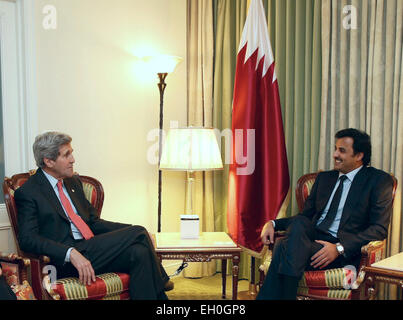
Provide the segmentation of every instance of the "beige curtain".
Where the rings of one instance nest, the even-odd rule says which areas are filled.
[[[334,144],[334,133],[340,129],[350,127],[362,129],[371,135],[373,149],[371,165],[394,174],[398,180],[398,189],[394,204],[394,210],[389,233],[387,255],[395,254],[403,250],[402,233],[402,208],[401,187],[403,180],[403,74],[402,42],[403,0],[365,0],[339,1],[323,0],[322,11],[322,48],[323,54],[321,128],[319,156],[319,168],[324,169],[332,168],[332,160],[331,156]],[[385,290],[385,298],[396,298],[396,289]]]
[[[214,81],[214,92],[213,99],[214,103],[213,116],[213,126],[223,132],[227,129],[231,129],[232,125],[232,104],[237,52],[247,12],[247,1],[220,0],[214,1],[215,33]],[[220,172],[216,172],[214,178],[215,225],[217,230],[227,231],[227,218],[226,214],[227,210],[228,176],[229,166],[224,164],[224,170]],[[222,159],[225,159],[225,141],[223,138],[221,142]]]
[[[196,126],[213,127],[213,59],[214,55],[213,26],[213,7],[212,0],[204,0],[196,1],[188,0],[187,7],[188,30],[187,31],[187,82],[187,112],[188,110],[187,122],[188,126]],[[201,231],[215,231],[214,224],[213,181],[213,172],[197,172],[195,178],[193,193],[194,213],[200,216]],[[216,270],[216,261],[204,263],[189,263],[183,274],[186,277],[197,277],[208,276],[214,274]]]
[[[223,132],[232,127],[232,104],[237,52],[247,12],[247,1],[219,0],[214,2],[215,50],[214,65],[213,126]],[[217,231],[228,231],[227,226],[227,205],[228,183],[228,176],[229,168],[228,164],[224,164],[224,170],[214,173],[214,183],[215,227]],[[247,254],[242,253],[239,267],[239,278],[249,278],[250,259]],[[225,150],[226,142],[222,138],[221,145],[222,160],[225,160]],[[232,265],[228,262],[228,273],[231,272]]]

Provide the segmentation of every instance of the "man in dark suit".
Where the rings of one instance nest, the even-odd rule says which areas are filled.
[[[33,147],[35,159],[39,168],[35,174],[15,192],[15,199],[18,211],[19,237],[19,244],[22,250],[40,255],[46,255],[50,257],[57,270],[57,277],[77,276],[83,284],[91,284],[95,279],[95,274],[110,272],[124,272],[130,274],[130,283],[129,287],[131,299],[168,299],[164,291],[170,282],[166,273],[155,253],[153,244],[147,231],[144,227],[112,222],[98,218],[95,209],[85,197],[81,181],[74,174],[73,166],[75,161],[71,144],[71,137],[65,134],[56,132],[48,132],[36,137]]]
[[[262,230],[261,237],[264,244],[274,243],[274,231],[287,231],[286,237],[275,242],[272,259],[267,276],[257,298],[273,300],[296,298],[298,283],[305,270],[312,270],[336,268],[351,265],[358,267],[361,254],[360,250],[362,246],[373,240],[382,240],[386,237],[392,209],[392,198],[393,180],[389,174],[369,166],[371,155],[371,146],[370,137],[364,132],[354,129],[345,129],[335,133],[334,170],[319,173],[312,188],[311,192],[305,203],[303,211],[294,217],[279,219],[267,222]]]

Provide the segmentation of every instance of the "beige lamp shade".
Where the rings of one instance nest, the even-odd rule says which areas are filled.
[[[176,128],[170,129],[166,138],[163,148],[160,163],[160,169],[186,171],[202,171],[223,169],[223,167],[220,150],[218,145],[216,136],[212,128],[194,127],[188,127],[184,128]]]

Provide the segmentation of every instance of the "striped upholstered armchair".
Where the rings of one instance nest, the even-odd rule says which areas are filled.
[[[0,258],[1,270],[0,274],[4,277],[5,281],[14,293],[18,301],[19,300],[36,300],[31,286],[29,282],[29,276],[28,276],[30,264],[30,260],[21,257],[14,253],[8,253],[0,252]]]
[[[373,241],[369,243],[361,248],[361,258],[359,268],[355,275],[353,270],[346,267],[342,268],[314,271],[306,271],[300,281],[297,294],[299,299],[354,300],[365,299],[369,298],[367,289],[364,281],[365,277],[364,266],[368,266],[380,260],[384,257],[386,248],[386,240],[381,241]],[[319,172],[304,175],[297,180],[296,193],[296,199],[299,211],[302,212],[305,201],[310,193],[312,187]],[[268,250],[260,267],[260,285],[262,285],[271,261],[271,251]],[[275,232],[275,238],[279,238],[284,237],[285,232]],[[393,193],[394,198],[397,185],[397,179],[392,176],[394,180]]]
[[[17,210],[14,198],[14,191],[26,182],[31,174],[35,174],[34,170],[27,173],[16,174],[10,178],[5,178],[3,185],[3,190],[6,206],[16,241],[18,255],[29,260],[31,279],[31,283],[34,294],[37,299],[54,300],[74,300],[78,299],[83,300],[110,300],[129,299],[129,275],[124,273],[111,273],[101,274],[96,276],[96,281],[90,285],[84,285],[80,283],[78,278],[70,278],[58,279],[55,283],[51,284],[50,275],[46,273],[52,263],[49,257],[45,256],[38,256],[23,252],[19,247],[18,242],[18,235]],[[101,183],[97,180],[91,177],[78,175],[82,182],[85,194],[90,203],[95,207],[100,216],[104,199],[104,192]]]

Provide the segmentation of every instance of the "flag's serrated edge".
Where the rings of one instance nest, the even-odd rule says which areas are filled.
[[[254,52],[258,49],[258,55],[255,70],[257,69],[261,60],[264,59],[263,63],[262,78],[265,76],[270,67],[274,62],[274,57],[273,55],[267,28],[267,24],[263,5],[261,0],[252,0],[249,9],[242,35],[238,52],[239,53],[246,44],[246,50],[244,64],[248,61]],[[273,70],[273,84],[276,80],[276,74]]]

